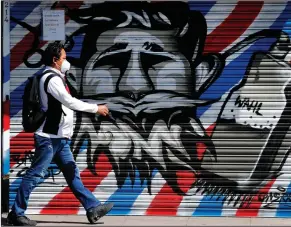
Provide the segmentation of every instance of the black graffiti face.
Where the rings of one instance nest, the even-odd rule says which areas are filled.
[[[190,64],[183,54],[180,53],[174,35],[174,31],[162,31],[123,28],[121,29],[110,30],[101,34],[97,40],[96,44],[98,52],[88,62],[84,76],[84,85],[87,87],[84,90],[84,95],[91,95],[103,93],[132,92],[132,98],[136,100],[145,93],[156,90],[165,90],[177,92],[182,94],[189,95],[193,92]]]

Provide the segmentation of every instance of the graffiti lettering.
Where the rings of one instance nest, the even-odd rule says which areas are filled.
[[[24,165],[16,174],[17,177],[23,177],[26,173],[26,172],[29,168],[27,165],[33,161],[33,159],[34,153],[31,151],[26,151],[25,150],[24,155],[19,155],[13,156],[13,161],[16,162],[16,166],[12,170],[11,168],[10,173],[12,173],[16,170],[13,170],[17,168]],[[50,166],[49,166],[45,174],[44,175],[44,179],[52,178],[53,183],[55,183],[55,176],[60,174],[61,172],[57,166],[53,165],[52,165]]]
[[[16,168],[24,164],[26,167],[27,161],[32,162],[33,158],[33,152],[31,151],[26,151],[25,150],[24,155],[18,155],[12,156],[12,162],[16,162],[17,165]]]
[[[275,209],[276,209],[276,205],[279,205],[277,204],[281,202],[285,203],[282,205],[289,207],[291,207],[290,204],[287,204],[288,202],[290,203],[291,201],[291,193],[285,193],[286,191],[286,189],[282,187],[277,187],[278,192],[271,192],[267,194],[263,195],[260,196],[261,201],[266,204],[263,205],[264,208]]]
[[[55,176],[59,175],[61,172],[58,168],[53,166],[49,166],[43,178],[46,179],[52,178],[50,179],[52,179],[52,183],[56,183],[55,180]],[[17,172],[16,176],[19,177],[24,177],[26,173],[26,171],[30,168],[28,167],[23,167],[22,169]]]
[[[251,110],[258,115],[262,116],[263,115],[259,112],[262,106],[262,102],[260,102],[253,100],[248,99],[250,98],[245,98],[242,100],[240,99],[240,95],[239,95],[236,100],[235,103],[236,106],[244,108],[246,107],[248,111],[252,111]]]
[[[278,192],[260,193],[256,195],[248,193],[243,194],[238,192],[231,191],[227,188],[223,189],[223,188],[214,187],[210,185],[209,186],[205,180],[198,179],[193,186],[196,190],[193,195],[197,195],[197,193],[201,191],[201,194],[212,197],[216,196],[216,201],[220,200],[222,197],[222,201],[228,204],[233,203],[231,206],[241,208],[249,208],[252,202],[252,201],[256,200],[256,202],[261,202],[263,208],[273,209],[277,209],[278,204],[283,202],[283,206],[290,207],[291,197],[291,193],[286,193],[287,189],[283,187],[278,186],[277,188]]]

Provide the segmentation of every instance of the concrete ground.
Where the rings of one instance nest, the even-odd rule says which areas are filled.
[[[291,219],[279,218],[246,218],[224,217],[175,217],[153,216],[105,216],[95,225],[100,226],[166,226],[291,226]],[[86,226],[90,225],[87,221],[86,216],[68,215],[28,215],[29,218],[37,221],[39,226]],[[1,222],[1,226],[5,226],[7,214],[2,214]]]

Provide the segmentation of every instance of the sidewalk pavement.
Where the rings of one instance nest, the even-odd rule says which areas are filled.
[[[106,216],[99,220],[96,226],[119,226],[117,227],[126,226],[291,226],[291,219],[283,218],[247,218],[225,217],[183,217],[161,216]],[[38,221],[38,226],[92,226],[87,220],[86,216],[82,215],[26,215],[31,219]],[[1,222],[1,226],[5,226],[7,214],[2,214]]]

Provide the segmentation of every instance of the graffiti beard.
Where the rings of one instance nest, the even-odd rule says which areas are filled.
[[[200,162],[197,155],[196,144],[202,142],[207,146],[211,157],[215,157],[214,147],[199,121],[195,116],[196,105],[202,105],[207,103],[190,98],[192,93],[190,64],[175,45],[166,45],[175,42],[172,33],[163,31],[162,35],[157,31],[143,31],[130,32],[126,29],[119,29],[102,33],[97,41],[98,52],[91,58],[85,71],[84,78],[84,94],[85,100],[99,104],[106,103],[111,113],[111,117],[106,117],[84,113],[80,113],[77,119],[77,126],[72,140],[79,142],[72,145],[76,156],[84,140],[88,139],[88,148],[87,148],[89,168],[94,172],[96,162],[100,153],[105,152],[108,156],[116,175],[118,186],[122,186],[125,180],[129,176],[133,185],[135,177],[135,170],[139,171],[142,185],[146,178],[150,194],[152,172],[155,168],[159,170],[167,182],[176,193],[184,193],[178,186],[176,172],[180,170],[188,170],[195,173],[199,170]]]
[[[205,145],[210,148],[211,154],[215,158],[215,153],[211,141],[205,133],[199,121],[193,117],[194,109],[197,104],[197,100],[192,100],[174,93],[161,91],[146,95],[141,99],[135,102],[125,97],[119,96],[110,96],[108,97],[96,96],[95,103],[107,103],[111,112],[111,117],[94,116],[82,113],[82,120],[76,123],[79,125],[79,141],[76,145],[78,149],[86,138],[89,143],[87,149],[89,168],[94,171],[96,161],[100,153],[103,152],[108,155],[110,161],[113,165],[119,187],[121,187],[129,175],[131,179],[133,185],[134,183],[136,168],[139,172],[142,184],[146,178],[150,193],[150,181],[152,172],[156,167],[168,183],[177,193],[183,193],[177,186],[176,171],[185,170],[196,172],[199,168],[199,162],[196,149],[197,142],[204,142]],[[170,102],[175,108],[166,107]],[[75,147],[75,152],[78,152]]]

